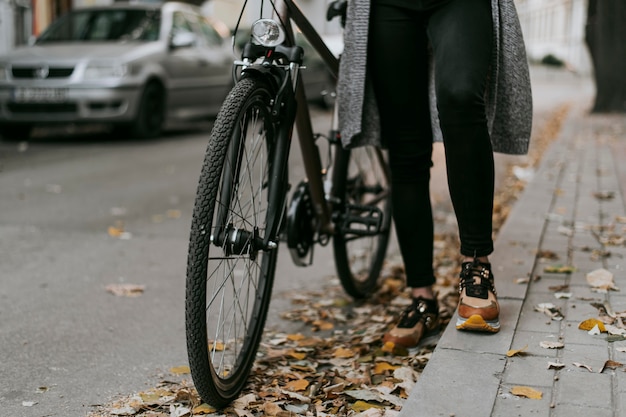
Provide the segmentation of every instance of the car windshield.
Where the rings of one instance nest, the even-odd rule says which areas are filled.
[[[60,18],[41,34],[36,43],[99,41],[153,41],[158,39],[160,24],[160,11],[153,10],[106,9],[108,10],[81,10],[75,11]]]

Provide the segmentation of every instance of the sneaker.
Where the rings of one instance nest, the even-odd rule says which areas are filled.
[[[413,300],[412,305],[406,308],[402,314],[398,324],[383,336],[383,342],[392,342],[396,345],[411,348],[417,346],[422,338],[427,334],[436,330],[439,325],[439,319],[438,314],[439,310],[437,300],[435,299],[427,299],[420,297]]]
[[[488,263],[481,263],[476,259],[472,262],[468,262],[462,263],[462,270],[460,274],[460,297],[458,311],[458,318],[456,324],[456,328],[460,330],[478,331],[495,333],[500,330],[499,315],[499,305],[497,300],[493,274],[491,272],[491,265]]]

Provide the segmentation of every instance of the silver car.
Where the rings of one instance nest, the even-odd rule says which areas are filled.
[[[7,138],[27,138],[33,126],[51,124],[103,123],[111,125],[126,134],[141,138],[158,137],[166,122],[206,118],[215,115],[232,85],[232,64],[234,56],[227,27],[203,16],[199,8],[184,3],[169,2],[161,4],[129,4],[76,9],[53,22],[30,47],[19,48],[0,58],[0,134]]]

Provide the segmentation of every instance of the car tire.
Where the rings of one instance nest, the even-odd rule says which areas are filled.
[[[28,140],[30,136],[31,130],[31,126],[27,125],[16,125],[0,125],[0,135],[4,140],[9,141]]]
[[[130,133],[134,138],[144,139],[155,138],[160,136],[164,122],[165,116],[165,90],[158,84],[153,82],[146,85],[141,97],[136,118],[130,125]]]

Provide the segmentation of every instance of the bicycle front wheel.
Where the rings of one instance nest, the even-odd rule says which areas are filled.
[[[391,203],[389,170],[382,150],[368,146],[349,150],[338,149],[335,157],[333,179],[335,197],[341,202],[340,210],[344,213],[338,218],[342,220],[336,226],[336,232],[333,238],[333,245],[336,269],[344,290],[355,299],[367,298],[376,289],[380,272],[386,255],[391,226]],[[374,217],[380,221],[379,226],[374,233],[366,227],[359,228],[359,219],[354,225],[348,226],[345,221],[348,215],[368,221]]]
[[[186,288],[186,331],[188,355],[192,378],[199,394],[204,401],[218,408],[223,408],[239,395],[245,385],[260,342],[271,296],[278,246],[267,244],[266,225],[269,220],[268,197],[270,162],[275,142],[275,131],[271,118],[271,92],[261,80],[244,79],[237,83],[227,98],[214,124],[202,169],[193,214],[188,258]],[[272,237],[271,241],[277,245],[278,237]]]

